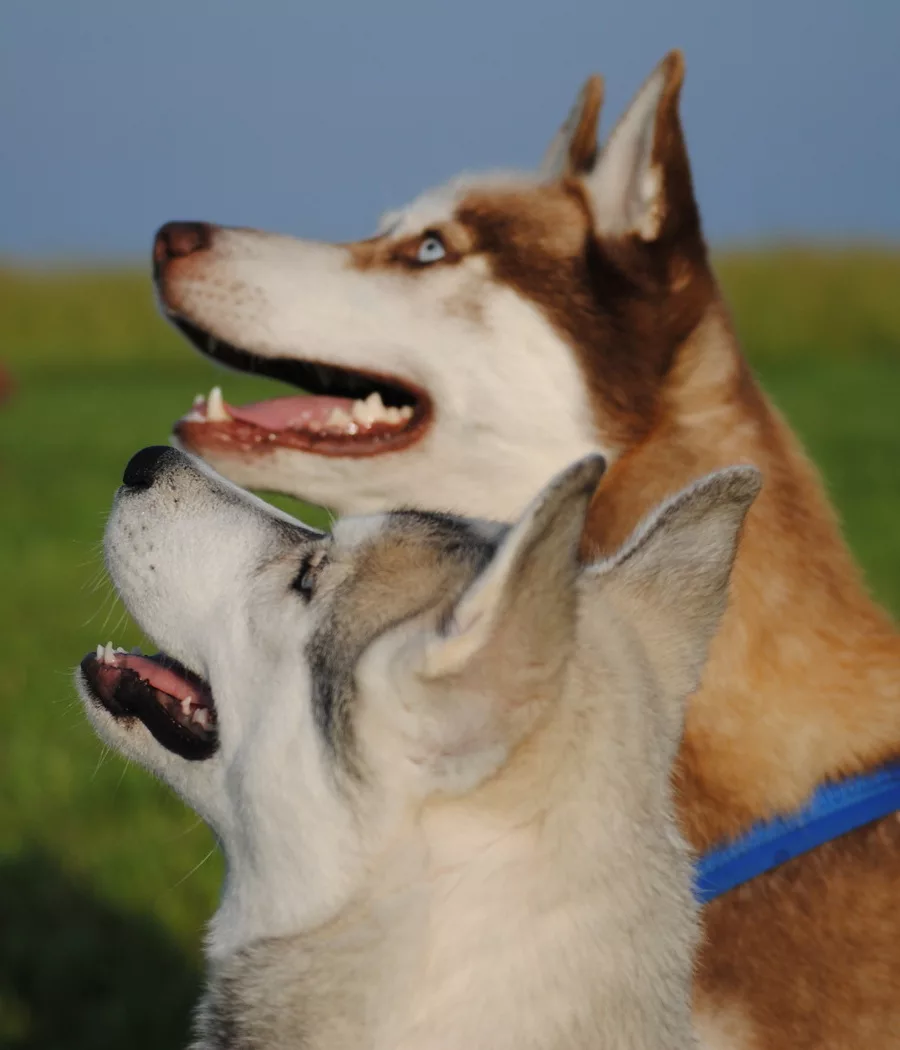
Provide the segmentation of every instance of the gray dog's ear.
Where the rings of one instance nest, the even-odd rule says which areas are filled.
[[[697,687],[708,649],[726,607],[728,584],[743,521],[763,482],[759,470],[745,466],[725,469],[708,475],[666,502],[640,526],[619,552],[587,571],[586,580],[594,578],[621,614],[629,620],[638,632],[666,693],[682,699]]]
[[[551,481],[499,543],[490,562],[468,586],[443,622],[418,630],[401,649],[394,673],[407,675],[411,692],[419,687],[419,702],[407,707],[412,719],[404,732],[411,745],[414,764],[425,775],[428,789],[451,793],[468,789],[497,770],[512,747],[528,732],[548,698],[554,696],[574,650],[580,576],[584,570],[578,552],[588,506],[605,467],[603,457],[592,456],[578,462]]]
[[[604,95],[603,79],[598,75],[592,75],[584,84],[570,112],[545,153],[539,171],[539,176],[546,181],[573,175],[584,175],[592,169],[597,155],[597,141],[599,117]]]
[[[581,460],[553,479],[505,536],[492,559],[457,602],[449,619],[425,640],[419,674],[429,680],[453,678],[474,670],[479,677],[495,680],[501,675],[514,676],[524,701],[528,682],[537,685],[552,674],[572,644],[580,564],[578,550],[587,509],[606,465],[602,457],[594,455]]]

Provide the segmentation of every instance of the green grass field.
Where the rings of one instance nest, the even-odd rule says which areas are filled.
[[[27,1050],[144,1050],[185,1045],[189,1008],[197,993],[202,927],[214,907],[222,867],[208,833],[164,788],[102,749],[84,722],[70,682],[71,669],[88,649],[107,639],[127,646],[139,640],[102,578],[98,546],[106,511],[128,456],[142,445],[166,441],[170,422],[223,375],[191,353],[155,315],[147,277],[126,273],[83,275],[0,272],[0,359],[14,374],[19,389],[0,413],[0,580],[0,1046]],[[900,414],[900,253],[861,251],[739,253],[720,259],[720,269],[746,348],[767,390],[792,421],[823,472],[875,594],[900,612]],[[236,400],[271,395],[273,385],[225,375],[226,397]]]

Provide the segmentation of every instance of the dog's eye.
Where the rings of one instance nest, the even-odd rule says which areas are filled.
[[[428,233],[423,238],[419,245],[416,255],[417,261],[422,264],[428,264],[436,262],[442,259],[446,256],[446,249],[440,236],[435,233]]]
[[[298,570],[292,581],[291,587],[308,603],[314,595],[317,580],[324,560],[324,553],[320,550],[304,557]]]

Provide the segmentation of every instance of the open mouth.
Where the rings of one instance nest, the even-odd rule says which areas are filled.
[[[211,757],[218,747],[216,712],[210,687],[204,680],[164,653],[146,657],[135,649],[130,653],[112,647],[111,643],[85,656],[80,665],[83,677],[92,699],[117,719],[125,721],[137,718],[163,747],[187,760],[201,760]]]
[[[217,387],[206,397],[198,395],[190,412],[175,424],[175,435],[182,444],[201,453],[212,450],[254,453],[280,446],[323,455],[357,457],[376,455],[405,448],[422,437],[432,417],[432,404],[426,392],[407,381],[373,373],[289,358],[268,358],[219,340],[201,328],[179,317],[170,318],[199,352],[233,369],[286,382],[305,393],[238,406],[227,405]]]

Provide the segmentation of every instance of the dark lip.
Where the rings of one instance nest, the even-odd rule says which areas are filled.
[[[363,369],[350,369],[313,361],[286,357],[266,357],[218,339],[199,326],[176,315],[170,315],[170,320],[200,353],[234,370],[285,382],[312,395],[364,399],[374,392],[379,393],[386,407],[416,406],[419,401],[428,400],[426,392],[413,384]]]
[[[126,722],[136,719],[142,723],[162,747],[188,761],[201,761],[211,758],[219,748],[218,730],[213,728],[202,736],[187,729],[174,719],[157,697],[158,691],[141,678],[134,670],[127,668],[118,671],[118,680],[112,694],[105,695],[99,684],[102,665],[94,653],[88,653],[80,663],[82,677],[92,702],[120,721]],[[209,688],[203,679],[176,661],[161,653],[147,658],[170,668],[209,695]]]

